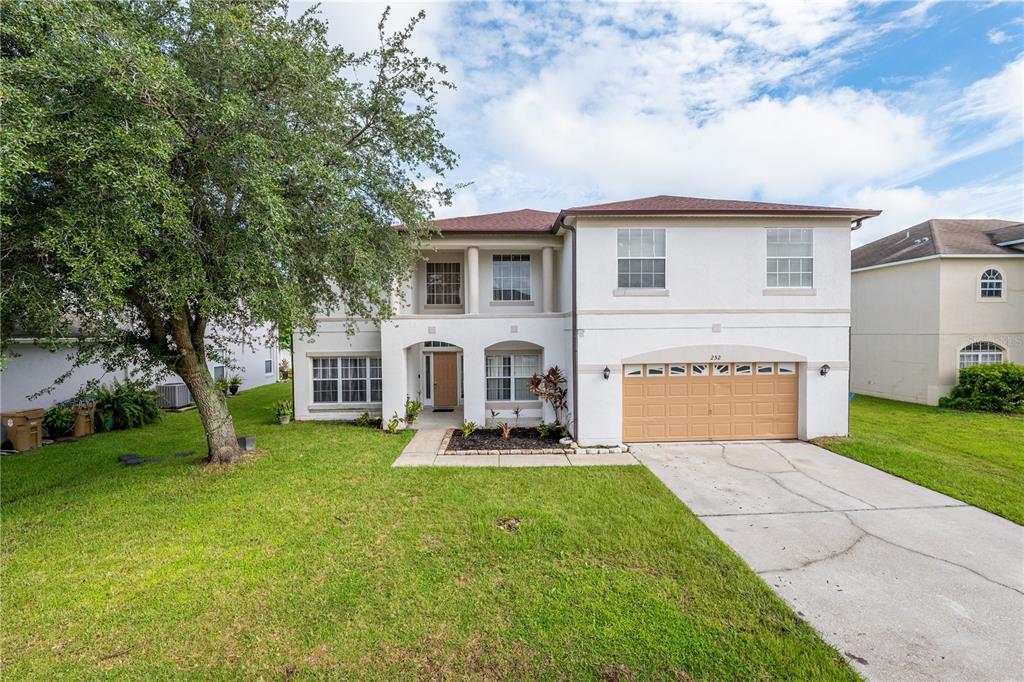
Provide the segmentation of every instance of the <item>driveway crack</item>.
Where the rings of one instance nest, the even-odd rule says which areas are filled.
[[[968,566],[906,546],[872,533],[855,522],[849,515],[849,513],[844,512],[843,514],[851,524],[866,535],[894,547],[928,558],[932,559],[969,572],[993,584],[1013,591],[1024,596],[1024,591],[1013,586],[1005,584],[991,578]]]
[[[769,473],[757,469],[746,467],[731,463],[725,456],[725,444],[719,444],[720,451],[719,456],[726,465],[735,468],[756,473],[762,476],[784,490],[804,500],[818,508],[821,511],[831,511],[827,506],[822,505],[809,497],[797,491],[790,488],[776,479]],[[777,472],[780,473],[789,473],[787,472]]]
[[[800,469],[783,453],[770,445],[765,444],[766,447],[774,452],[784,459],[794,470],[808,477],[821,485],[847,497],[855,500],[875,510],[875,505],[845,491],[839,489],[815,477]]]

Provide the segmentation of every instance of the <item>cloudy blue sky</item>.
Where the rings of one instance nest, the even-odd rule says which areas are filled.
[[[645,3],[392,3],[395,28],[423,6],[428,15],[414,39],[417,50],[446,64],[458,88],[440,101],[440,123],[461,160],[449,183],[470,183],[439,216],[462,215],[530,207],[551,210],[574,205],[660,194],[848,205],[885,210],[854,235],[859,244],[931,217],[1024,217],[1024,2],[861,2]],[[383,4],[324,2],[321,7],[333,40],[352,50],[371,48]]]

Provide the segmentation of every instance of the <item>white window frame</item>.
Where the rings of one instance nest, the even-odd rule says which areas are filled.
[[[531,378],[542,369],[542,359],[540,353],[532,352],[522,352],[518,353],[497,353],[485,355],[485,402],[538,402],[540,397],[523,388],[524,396],[519,394],[517,381]],[[491,382],[502,382],[501,391],[508,390],[508,397],[490,397],[490,391]],[[526,373],[517,360],[528,357],[535,358],[535,371]],[[497,368],[489,361],[496,357],[503,362]],[[509,362],[506,369],[505,361]],[[500,373],[493,370],[500,369]]]
[[[709,376],[709,368],[707,363],[691,363],[690,370],[690,376]],[[701,367],[704,369],[699,372],[695,371],[695,367]]]
[[[625,377],[643,377],[644,369],[643,365],[635,364],[628,364],[623,366],[623,373]]]
[[[812,289],[814,285],[814,228],[766,228],[766,255],[765,288],[770,289]],[[772,255],[772,246],[789,245],[809,245],[810,256]],[[795,274],[798,282],[792,283]],[[802,238],[794,241],[793,236]],[[807,275],[805,284],[803,274]],[[785,275],[785,283],[783,283],[783,275]],[[785,240],[780,239],[785,234]]]
[[[310,358],[311,393],[310,402],[315,405],[379,405],[382,401],[382,365],[380,356],[323,356]],[[365,400],[345,400],[346,384],[362,383]],[[329,384],[333,383],[336,400],[316,400],[318,382]],[[342,363],[354,363],[362,364],[360,376],[344,376]],[[318,360],[321,365],[320,369],[317,368]]]
[[[665,376],[665,366],[662,364],[651,364],[646,366],[646,376]]]
[[[212,375],[215,381],[223,380],[227,378],[226,367],[225,365],[214,365]]]
[[[527,303],[532,301],[532,262],[530,254],[492,254],[492,301],[506,303]],[[526,271],[524,280],[522,273],[511,273],[499,276],[499,263],[520,264],[525,264]],[[521,294],[525,293],[525,298],[515,298],[516,293]]]
[[[727,363],[712,363],[712,372],[713,376],[731,376],[732,372],[731,364]]]
[[[426,295],[425,304],[429,306],[462,306],[462,287],[463,283],[461,267],[461,262],[455,261],[428,261],[425,265],[425,289]],[[431,274],[442,278],[435,284],[441,288],[432,292]],[[454,277],[456,283],[445,281],[446,277]],[[431,268],[439,270],[439,272],[431,273]]]
[[[1002,363],[1006,361],[1006,349],[998,344],[985,340],[973,342],[961,348],[958,352],[958,372],[964,368],[982,365]]]
[[[668,372],[669,376],[688,376],[687,367],[686,363],[678,363],[676,364],[670,364]]]
[[[980,302],[1001,302],[1006,300],[1006,277],[1002,270],[997,267],[991,266],[985,268],[981,273],[978,280],[977,299]],[[997,291],[999,295],[986,296],[986,291]],[[999,286],[993,286],[986,288],[986,284],[996,284]],[[995,277],[987,277],[990,273],[994,273]]]
[[[616,233],[617,259],[616,280],[617,288],[621,290],[663,290],[667,287],[666,228],[619,228]],[[650,284],[643,284],[644,275],[650,275],[651,279]],[[630,284],[633,277],[639,277],[639,285]],[[650,249],[645,241],[649,235]],[[640,272],[633,272],[633,268],[639,268]]]
[[[782,375],[795,374],[797,370],[796,367],[796,363],[790,362],[781,362],[777,364],[777,374]]]
[[[756,363],[755,372],[756,375],[763,376],[774,375],[775,373],[774,363]],[[766,370],[768,371],[761,371]]]
[[[749,376],[753,375],[753,363],[736,363],[734,366],[734,374],[737,376]],[[741,368],[746,368],[746,370],[742,372]]]

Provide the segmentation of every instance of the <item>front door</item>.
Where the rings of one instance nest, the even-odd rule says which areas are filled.
[[[433,386],[434,400],[434,406],[453,406],[458,404],[457,353],[433,353],[434,382]]]

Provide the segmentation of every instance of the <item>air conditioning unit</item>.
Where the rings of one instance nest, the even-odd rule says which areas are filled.
[[[187,386],[183,383],[174,383],[161,385],[156,387],[158,404],[165,409],[178,409],[186,407],[192,404],[192,398]]]

